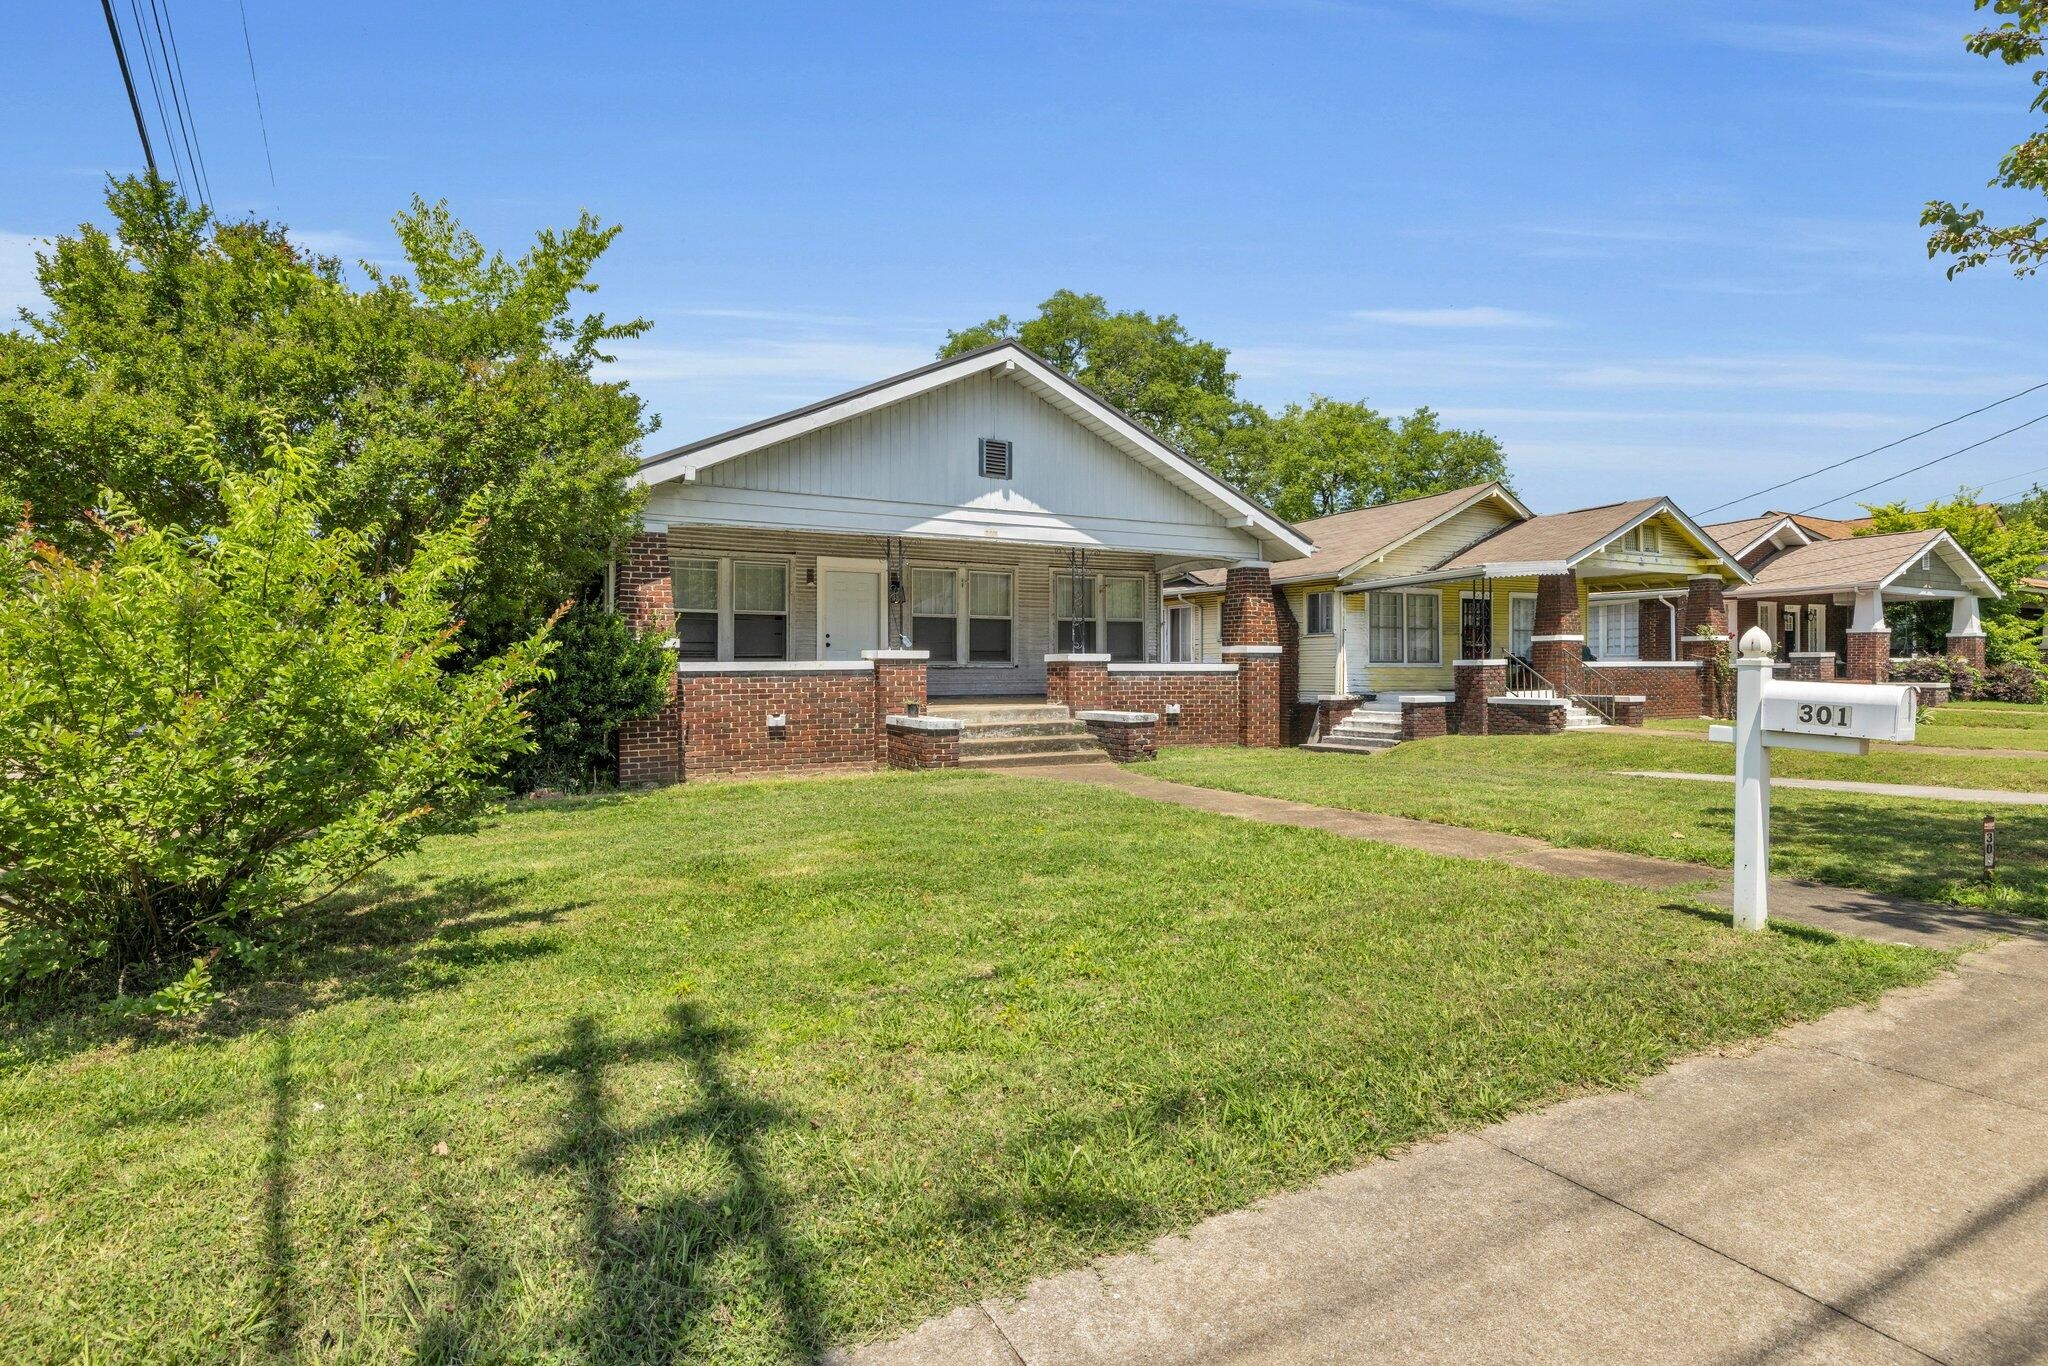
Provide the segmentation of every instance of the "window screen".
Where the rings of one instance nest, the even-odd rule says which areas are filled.
[[[683,560],[674,565],[674,590],[676,597],[676,634],[680,658],[688,660],[709,660],[717,658],[718,630],[718,565],[716,560]]]
[[[1105,621],[1106,646],[1114,661],[1141,661],[1144,652],[1143,633],[1145,609],[1144,581],[1138,578],[1112,577],[1103,579],[1103,614]]]
[[[1369,600],[1369,658],[1376,662],[1400,662],[1403,657],[1402,647],[1403,599],[1401,595],[1389,593],[1373,593]]]
[[[957,576],[952,569],[913,569],[911,575],[911,635],[914,648],[929,651],[932,663],[956,663],[958,658]]]
[[[1008,662],[1012,659],[1011,578],[1007,573],[977,572],[969,574],[969,657],[971,662]]]

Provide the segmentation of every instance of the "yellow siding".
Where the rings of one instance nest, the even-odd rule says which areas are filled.
[[[1362,567],[1356,577],[1392,577],[1423,572],[1432,569],[1509,524],[1513,519],[1506,509],[1490,501],[1464,510],[1445,522]]]
[[[1306,633],[1307,615],[1306,599],[1311,591],[1322,591],[1334,585],[1312,583],[1286,589],[1286,600],[1302,633],[1299,638],[1298,700],[1306,701],[1341,691],[1335,681],[1336,641],[1334,633],[1312,636]]]
[[[1440,600],[1439,623],[1439,663],[1435,665],[1376,664],[1369,662],[1369,615],[1362,597],[1347,621],[1349,653],[1353,661],[1352,677],[1355,690],[1374,692],[1449,692],[1454,685],[1454,663],[1460,651],[1459,594],[1469,586],[1465,581],[1436,588]]]

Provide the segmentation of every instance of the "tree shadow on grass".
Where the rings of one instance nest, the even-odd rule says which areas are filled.
[[[733,1031],[707,1023],[695,1007],[681,1003],[670,1010],[667,1030],[649,1041],[611,1041],[588,1015],[571,1020],[563,1049],[536,1062],[536,1067],[565,1077],[569,1094],[558,1141],[530,1159],[537,1170],[569,1172],[577,1183],[581,1214],[581,1261],[592,1288],[589,1308],[569,1330],[578,1347],[599,1360],[665,1362],[718,1352],[733,1345],[724,1338],[736,1320],[730,1298],[753,1298],[767,1307],[766,1343],[752,1344],[804,1362],[822,1360],[824,1337],[820,1300],[811,1270],[788,1235],[776,1182],[764,1168],[760,1141],[772,1127],[793,1122],[785,1109],[740,1093],[729,1079],[721,1057],[740,1041]],[[628,1207],[620,1193],[620,1165],[635,1149],[679,1140],[697,1140],[705,1156],[725,1171],[724,1185],[708,1190],[684,1190]],[[620,1065],[661,1059],[682,1063],[692,1083],[694,1103],[636,1126],[619,1128],[607,1070]]]
[[[261,1218],[262,1281],[261,1299],[267,1345],[276,1357],[290,1356],[297,1337],[296,1260],[290,1233],[290,1148],[295,1092],[289,1022],[281,1022],[273,1032],[270,1054],[265,1065],[269,1101],[262,1167]]]

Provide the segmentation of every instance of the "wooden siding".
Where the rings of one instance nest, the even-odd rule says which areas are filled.
[[[650,490],[649,522],[1103,547],[1218,559],[1261,558],[1258,538],[1008,377],[993,373],[972,376],[937,390],[709,468],[696,480],[666,482]],[[978,441],[993,435],[1014,443],[1014,479],[992,479],[979,473]]]
[[[910,541],[908,548],[909,567],[1009,568],[1014,572],[1012,635],[1014,658],[1012,664],[934,664],[929,671],[928,690],[935,696],[1042,695],[1045,687],[1044,655],[1054,651],[1051,611],[1053,577],[1068,567],[1064,551],[947,541]],[[817,561],[820,556],[880,560],[887,559],[885,540],[877,538],[803,534],[717,527],[675,526],[668,532],[671,560],[716,557],[786,558],[791,562],[789,646],[791,659],[810,660],[818,657]],[[1146,660],[1158,659],[1159,579],[1148,556],[1091,551],[1089,573],[1143,575],[1147,602],[1143,631]],[[1216,607],[1204,615],[1220,616]]]
[[[1917,589],[1959,594],[1966,591],[1964,582],[1939,549],[1932,552],[1929,565],[1923,569],[1918,560],[1887,587],[1896,589]]]
[[[1691,536],[1676,519],[1662,511],[1648,520],[1644,525],[1654,528],[1660,539],[1660,551],[1655,554],[1623,550],[1618,538],[1612,547],[1580,562],[1576,570],[1582,578],[1600,578],[1631,577],[1645,579],[1651,585],[1668,576],[1683,577],[1701,573],[1720,573],[1732,583],[1734,578],[1717,559],[1696,546]]]
[[[1306,630],[1308,619],[1306,600],[1311,591],[1324,591],[1324,586],[1311,584],[1286,589],[1286,599],[1300,631],[1298,639],[1298,683],[1297,700],[1308,701],[1341,691],[1336,685],[1335,672],[1337,645],[1335,634],[1311,635]]]
[[[1490,499],[1460,512],[1444,522],[1357,571],[1358,578],[1392,577],[1425,572],[1445,562],[1516,520],[1508,510]]]

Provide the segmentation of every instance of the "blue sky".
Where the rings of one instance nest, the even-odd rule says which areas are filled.
[[[1987,270],[1951,283],[1925,257],[1918,207],[1935,195],[2000,203],[1982,188],[2002,150],[2030,130],[2025,77],[1962,52],[1974,16],[1964,0],[1820,7],[1780,2],[1658,7],[1626,0],[1008,2],[938,5],[292,5],[246,0],[277,182],[266,171],[237,6],[227,0],[177,0],[177,36],[218,206],[280,219],[345,258],[389,256],[388,216],[415,191],[443,198],[491,244],[508,248],[587,207],[626,231],[601,268],[600,307],[656,324],[618,363],[663,420],[659,449],[928,360],[947,328],[1031,308],[1058,286],[1102,292],[1115,306],[1177,312],[1196,334],[1231,347],[1246,395],[1274,407],[1317,391],[1400,410],[1423,402],[1502,437],[1522,492],[1544,510],[1664,491],[1695,511],[2048,379],[2039,319],[2048,284]],[[32,242],[99,214],[100,176],[140,158],[97,6],[18,8],[0,51],[0,306],[32,302]],[[2048,410],[2048,391],[1718,517],[1772,505],[1804,507]],[[2047,422],[1883,490],[1918,501],[1970,480],[2010,493],[2048,459]]]

